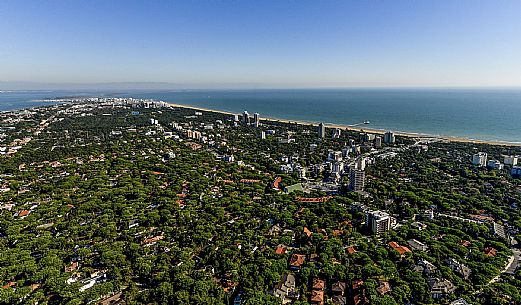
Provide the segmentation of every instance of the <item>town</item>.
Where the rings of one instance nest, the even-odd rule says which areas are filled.
[[[0,253],[0,304],[305,304],[315,305],[334,304],[519,304],[521,300],[521,253],[518,242],[521,237],[521,147],[447,141],[434,137],[408,137],[385,132],[311,124],[262,118],[260,113],[231,114],[143,99],[90,97],[59,99],[55,105],[0,113]]]

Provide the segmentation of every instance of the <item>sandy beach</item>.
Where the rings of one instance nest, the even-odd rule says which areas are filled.
[[[460,137],[441,135],[435,135],[420,133],[405,132],[393,130],[393,133],[398,136],[402,136],[417,139],[434,139],[455,142],[482,144],[504,146],[521,146],[520,142],[493,141],[472,139]],[[383,135],[386,131],[386,130],[368,128],[357,126],[352,126],[339,124],[325,123],[323,124],[328,128],[335,128],[352,131],[364,132]],[[167,102],[167,104],[175,107],[215,113],[224,114],[232,116],[239,113],[220,110],[211,109],[193,106]],[[299,120],[291,120],[279,118],[268,117],[264,117],[260,120],[292,124],[297,124],[311,126],[318,126],[319,123]]]

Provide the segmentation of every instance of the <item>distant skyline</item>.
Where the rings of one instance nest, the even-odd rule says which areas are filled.
[[[0,90],[15,89],[93,89],[97,86],[110,89],[253,88],[427,87],[521,87],[521,0],[493,1],[474,0],[410,1],[401,0],[363,1],[68,1],[42,1],[0,0]]]

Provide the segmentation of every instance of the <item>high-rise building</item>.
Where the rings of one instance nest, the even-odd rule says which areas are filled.
[[[258,128],[260,125],[260,117],[259,113],[254,113],[253,121],[254,127]]]
[[[235,122],[239,122],[239,114],[234,114],[233,122],[234,121]]]
[[[322,123],[321,122],[318,126],[318,137],[320,138],[324,138],[325,136],[325,125]]]
[[[511,169],[511,173],[512,177],[517,178],[521,178],[521,167],[519,166],[515,166]]]
[[[351,191],[355,191],[357,192],[362,191],[364,190],[365,182],[365,171],[354,168],[350,170],[349,177],[349,188]]]
[[[382,138],[379,136],[378,135],[375,139],[375,148],[379,149],[380,148],[382,147]]]
[[[384,143],[389,144],[394,144],[395,142],[395,136],[393,132],[391,131],[387,131],[384,135]]]
[[[505,165],[516,166],[518,162],[518,156],[510,155],[504,157],[504,163]]]
[[[486,166],[487,164],[487,153],[482,152],[478,152],[478,153],[473,155],[472,162],[474,165],[481,166]]]
[[[366,214],[366,224],[370,232],[377,235],[382,234],[391,230],[396,224],[396,219],[385,212],[381,211],[371,211]]]
[[[247,111],[244,111],[243,114],[242,120],[243,124],[248,125],[250,124],[250,117]]]
[[[334,129],[334,131],[332,137],[333,139],[337,139],[340,138],[341,134],[341,129],[338,128]]]
[[[265,131],[261,131],[261,139],[266,139],[266,135]]]
[[[487,168],[488,167],[492,169],[499,169],[499,170],[503,169],[504,166],[497,160],[488,160],[487,164]]]

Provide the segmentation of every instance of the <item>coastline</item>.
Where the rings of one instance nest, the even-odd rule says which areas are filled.
[[[494,140],[481,140],[462,137],[442,135],[436,135],[420,133],[397,131],[392,130],[394,134],[399,136],[417,139],[434,139],[444,141],[465,143],[474,144],[481,144],[499,146],[521,146],[521,142],[513,142]],[[349,131],[364,132],[383,135],[386,131],[385,130],[370,128],[361,128],[353,126],[333,123],[323,123],[328,128],[336,128]],[[169,102],[164,102],[167,104],[174,107],[188,109],[210,112],[228,115],[234,115],[239,114],[234,112],[206,108]],[[304,121],[300,120],[290,120],[281,118],[269,117],[263,117],[261,120],[273,122],[278,122],[311,126],[318,126],[317,122]]]

